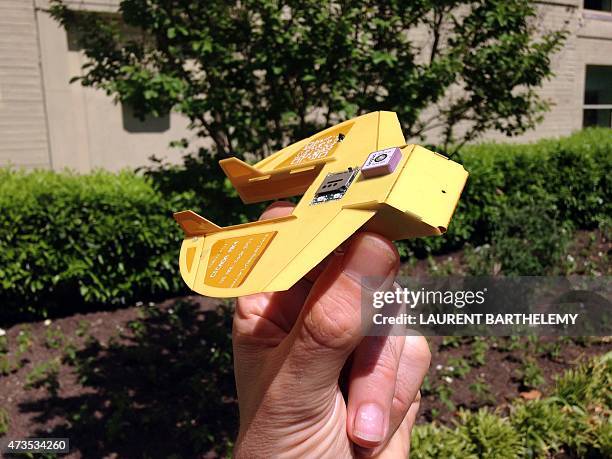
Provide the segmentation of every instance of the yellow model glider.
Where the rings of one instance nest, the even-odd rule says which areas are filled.
[[[185,233],[179,256],[180,271],[183,279],[192,290],[211,297],[233,297],[255,293],[287,290],[360,228],[380,234],[392,240],[438,235],[446,231],[468,175],[462,166],[441,155],[417,145],[406,145],[397,116],[392,112],[375,112],[346,121],[287,147],[252,166],[236,158],[221,160],[220,165],[244,202],[251,203],[299,195],[303,195],[291,215],[275,219],[251,222],[228,227],[220,227],[189,210],[176,213],[174,217]]]

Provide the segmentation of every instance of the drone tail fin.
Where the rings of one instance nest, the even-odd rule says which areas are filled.
[[[187,237],[200,236],[220,231],[222,228],[190,210],[183,211],[174,213],[173,217],[181,227]]]

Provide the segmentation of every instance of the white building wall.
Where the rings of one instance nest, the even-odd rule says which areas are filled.
[[[161,120],[140,123],[126,116],[121,107],[100,91],[69,83],[70,77],[79,74],[84,58],[81,52],[69,47],[67,33],[47,14],[48,0],[0,0],[0,165],[52,168],[56,170],[68,168],[83,172],[98,168],[115,170],[146,165],[151,154],[173,162],[180,161],[182,152],[168,148],[169,141],[185,137],[195,140],[187,128],[187,120],[177,114],[171,114],[168,126]],[[551,103],[551,109],[537,128],[518,137],[508,138],[495,132],[487,133],[484,139],[504,141],[530,141],[545,137],[567,135],[581,128],[586,64],[612,65],[612,13],[587,11],[582,8],[582,0],[538,1],[540,16],[536,25],[542,31],[567,28],[570,33],[564,48],[552,58],[555,77],[544,84],[539,93]],[[116,11],[119,0],[70,0],[71,8],[107,12]],[[428,140],[435,143],[435,135]]]
[[[143,123],[124,113],[122,105],[116,103],[102,91],[83,87],[77,83],[69,84],[69,79],[80,73],[85,60],[83,53],[69,44],[67,33],[46,11],[47,0],[37,0],[38,32],[40,36],[43,76],[45,86],[51,149],[54,169],[58,170],[68,168],[83,172],[98,168],[113,170],[138,167],[149,163],[149,157],[153,155],[171,162],[180,162],[182,151],[167,148],[171,140],[194,137],[187,129],[188,121],[179,114],[171,114],[169,120],[153,120]],[[117,0],[73,1],[70,6],[77,9],[92,9],[96,11],[116,11]]]
[[[536,128],[520,136],[509,138],[498,133],[489,133],[483,138],[492,140],[525,142],[548,137],[566,136],[582,128],[583,122],[583,107],[586,66],[594,64],[612,66],[612,13],[586,10],[582,8],[583,0],[560,0],[553,2],[539,2],[539,27],[543,30],[568,29],[570,33],[563,49],[552,57],[553,78],[545,82],[538,93],[551,104],[550,111],[544,114],[544,119]]]
[[[181,157],[181,151],[168,148],[170,141],[194,135],[187,130],[187,120],[178,114],[172,114],[168,123],[153,121],[142,123],[128,116],[127,123],[130,127],[126,129],[126,117],[120,104],[116,104],[102,91],[83,87],[77,83],[69,84],[70,78],[79,74],[85,60],[82,52],[69,48],[66,32],[42,9],[37,12],[41,43],[43,78],[45,86],[52,156],[54,169],[71,168],[82,172],[97,168],[112,170],[137,167],[147,164],[150,156],[154,155],[172,162],[178,162]]]
[[[538,91],[541,97],[550,103],[550,111],[544,114],[544,119],[535,129],[513,139],[520,142],[536,140],[545,137],[553,137],[567,135],[581,128],[582,124],[581,103],[583,95],[579,90],[579,82],[582,71],[577,53],[577,33],[581,14],[580,1],[574,0],[567,0],[562,2],[542,2],[539,6],[538,28],[543,32],[564,29],[569,30],[569,35],[562,50],[552,56],[551,60],[554,77],[543,84],[542,88]],[[487,138],[499,140],[505,140],[509,138],[496,134],[488,134]]]
[[[0,165],[9,164],[26,167],[51,167],[51,163],[41,73],[38,38],[35,13],[32,0],[1,0],[0,5]]]

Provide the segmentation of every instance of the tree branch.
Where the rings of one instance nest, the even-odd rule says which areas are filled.
[[[436,57],[438,50],[440,40],[441,36],[441,27],[443,20],[443,16],[444,10],[442,7],[439,11],[436,7],[434,11],[433,32],[434,38],[430,54],[429,63],[431,65]]]

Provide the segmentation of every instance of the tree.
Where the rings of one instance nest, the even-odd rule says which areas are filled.
[[[514,136],[534,127],[548,105],[535,91],[551,74],[550,56],[563,44],[566,31],[537,31],[537,9],[530,0],[416,0],[402,1],[248,0],[233,1],[161,0],[121,0],[119,17],[73,11],[61,0],[54,0],[51,9],[53,17],[75,32],[88,59],[77,79],[81,84],[103,89],[117,100],[132,106],[138,116],[166,114],[170,109],[184,114],[197,135],[212,140],[212,154],[221,157],[250,153],[259,158],[334,123],[373,110],[389,110],[397,112],[407,138],[422,139],[435,128],[441,137],[440,147],[449,154],[489,129]]]

